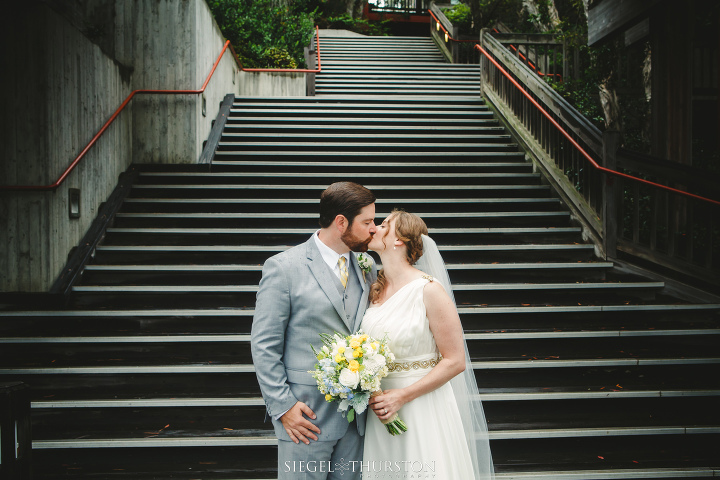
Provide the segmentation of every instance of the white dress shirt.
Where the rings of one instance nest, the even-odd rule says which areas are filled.
[[[327,264],[335,275],[340,279],[340,271],[338,261],[340,257],[345,257],[346,261],[346,266],[349,272],[351,263],[350,260],[350,251],[343,254],[339,254],[320,240],[318,235],[319,229],[313,236],[323,259]]]

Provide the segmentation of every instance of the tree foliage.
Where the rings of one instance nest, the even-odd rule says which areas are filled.
[[[289,68],[306,67],[304,56],[304,47],[309,45],[314,33],[313,11],[307,11],[307,2],[300,1],[285,5],[268,0],[206,0],[223,34],[233,45],[244,66],[251,68]]]

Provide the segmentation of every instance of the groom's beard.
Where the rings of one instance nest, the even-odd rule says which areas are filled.
[[[372,234],[366,239],[362,239],[352,234],[349,228],[346,232],[341,235],[341,239],[346,246],[352,251],[357,252],[366,252],[368,249],[368,245],[372,239]]]

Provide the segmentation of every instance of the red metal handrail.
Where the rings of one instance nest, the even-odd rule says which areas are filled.
[[[474,46],[477,49],[494,64],[497,69],[544,115],[560,132],[579,152],[584,158],[588,160],[593,167],[598,170],[608,174],[625,178],[661,189],[692,198],[717,205],[720,205],[720,201],[718,201],[660,184],[600,166],[568,133],[513,77],[483,48],[478,43]]]
[[[226,41],[211,70],[201,88],[197,90],[156,90],[148,89],[136,90],[130,93],[124,101],[69,166],[65,170],[55,182],[47,185],[0,185],[0,190],[55,190],[62,183],[96,143],[99,139],[134,97],[135,95],[144,94],[202,94],[205,90],[221,59],[231,42]]]
[[[233,55],[240,68],[245,71],[256,72],[286,72],[315,73],[320,71],[319,31],[316,25],[316,30],[318,54],[318,70],[268,69],[244,69],[233,49],[229,40],[225,42],[224,46],[213,65],[211,70],[201,88],[197,90],[160,90],[146,89],[136,90],[130,93],[124,101],[67,168],[65,170],[55,182],[47,185],[0,185],[0,190],[10,190],[41,191],[54,190],[58,188],[85,156],[134,97],[135,95],[146,94],[203,94],[219,63],[228,47],[230,47]]]

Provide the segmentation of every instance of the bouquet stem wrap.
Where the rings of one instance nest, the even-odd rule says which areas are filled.
[[[402,419],[401,420],[397,412],[386,420],[379,419],[385,426],[387,430],[390,434],[394,436],[403,434],[409,429]],[[383,392],[379,389],[378,391],[372,392],[370,396],[373,397],[381,394]]]

